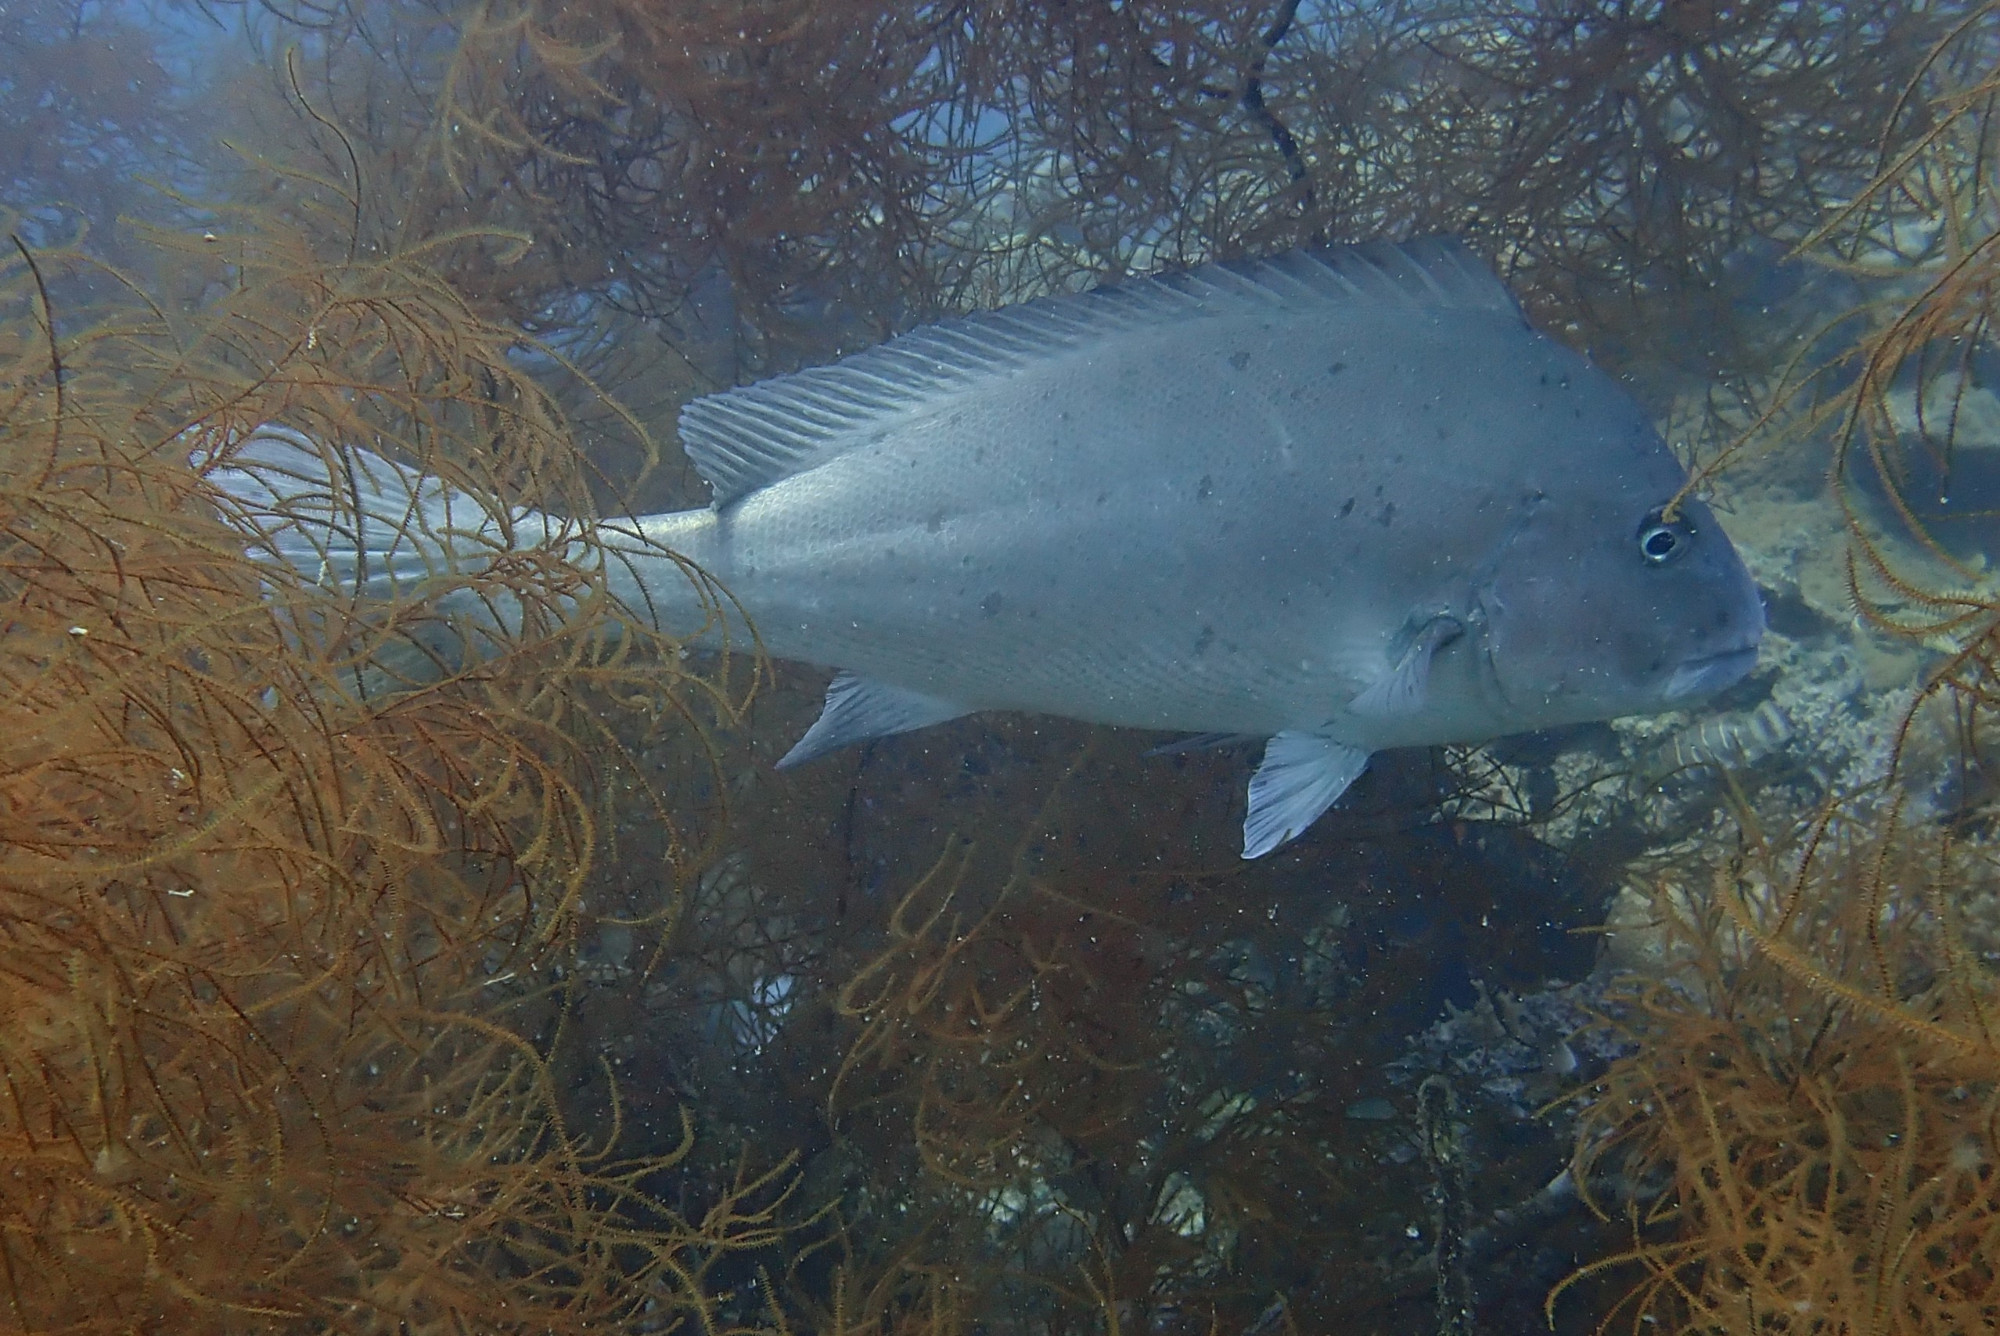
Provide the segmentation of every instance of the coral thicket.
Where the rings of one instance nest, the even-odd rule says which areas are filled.
[[[568,1004],[558,967],[596,865],[613,847],[603,813],[622,766],[587,696],[670,712],[703,689],[648,658],[647,633],[610,603],[585,551],[553,542],[373,603],[272,560],[260,531],[226,523],[206,474],[260,424],[283,420],[328,442],[364,440],[459,480],[559,504],[588,497],[559,411],[508,359],[515,336],[476,316],[442,275],[436,249],[355,260],[338,209],[217,217],[202,235],[155,238],[184,276],[210,273],[221,294],[190,311],[113,283],[87,254],[11,243],[0,268],[7,337],[0,354],[0,874],[0,1315],[16,1330],[581,1330],[652,1309],[702,1311],[704,1260],[763,1233],[778,1185],[745,1180],[687,1220],[655,1195],[678,1149],[626,1154],[615,1106],[592,1131],[577,1131],[551,1074]],[[432,652],[453,589],[513,610],[460,627],[478,652],[441,662]],[[431,670],[383,692],[380,672],[415,659]]]
[[[1409,0],[1273,5],[346,0],[203,6],[230,47],[179,106],[167,33],[62,0],[0,13],[0,146],[0,1328],[42,1331],[1384,1332],[1525,1330],[1947,1336],[2000,1323],[2000,1063],[1990,741],[2000,622],[1975,484],[2000,446],[1990,318],[1999,282],[1993,4]],[[610,594],[596,520],[707,501],[670,432],[688,398],[837,354],[927,319],[1185,262],[1438,231],[1465,235],[1549,331],[1633,382],[1772,589],[1773,662],[1707,721],[1693,716],[1431,754],[1389,754],[1309,838],[1254,865],[1237,857],[1244,755],[1041,718],[967,720],[774,771],[820,702],[824,675],[675,643]],[[288,515],[221,485],[261,433],[319,454],[332,479],[356,446],[464,497],[493,541],[395,584],[285,560]],[[1747,477],[1826,524],[1827,541],[1760,553]],[[1607,964],[1591,926],[1624,883]]]

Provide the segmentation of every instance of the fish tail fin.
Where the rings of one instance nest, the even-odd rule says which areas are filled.
[[[548,539],[552,526],[537,511],[506,511],[490,501],[361,447],[328,447],[291,428],[268,423],[220,445],[197,451],[190,462],[216,489],[214,499],[223,521],[246,537],[253,558],[287,565],[307,580],[353,598],[395,598],[438,576],[475,570],[494,556]]]

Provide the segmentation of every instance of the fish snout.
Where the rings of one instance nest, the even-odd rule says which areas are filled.
[[[1715,694],[1741,680],[1754,669],[1766,626],[1766,611],[1763,595],[1731,549],[1728,554],[1733,575],[1723,609],[1718,611],[1714,637],[1674,667],[1662,692],[1665,700],[1672,703]]]

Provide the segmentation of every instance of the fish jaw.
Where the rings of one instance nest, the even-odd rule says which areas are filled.
[[[1732,548],[1729,554],[1736,579],[1738,619],[1742,627],[1736,644],[1685,660],[1674,668],[1661,692],[1666,703],[1674,706],[1714,695],[1742,680],[1755,669],[1768,619],[1762,595]]]
[[[1677,704],[1713,695],[1743,679],[1755,667],[1759,652],[1756,643],[1747,646],[1685,661],[1674,669],[1662,692],[1665,701]]]

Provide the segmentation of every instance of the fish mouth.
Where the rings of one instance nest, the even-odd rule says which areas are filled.
[[[1750,672],[1758,659],[1758,648],[1753,645],[1685,661],[1675,668],[1665,687],[1664,698],[1670,702],[1712,694],[1740,680]]]

